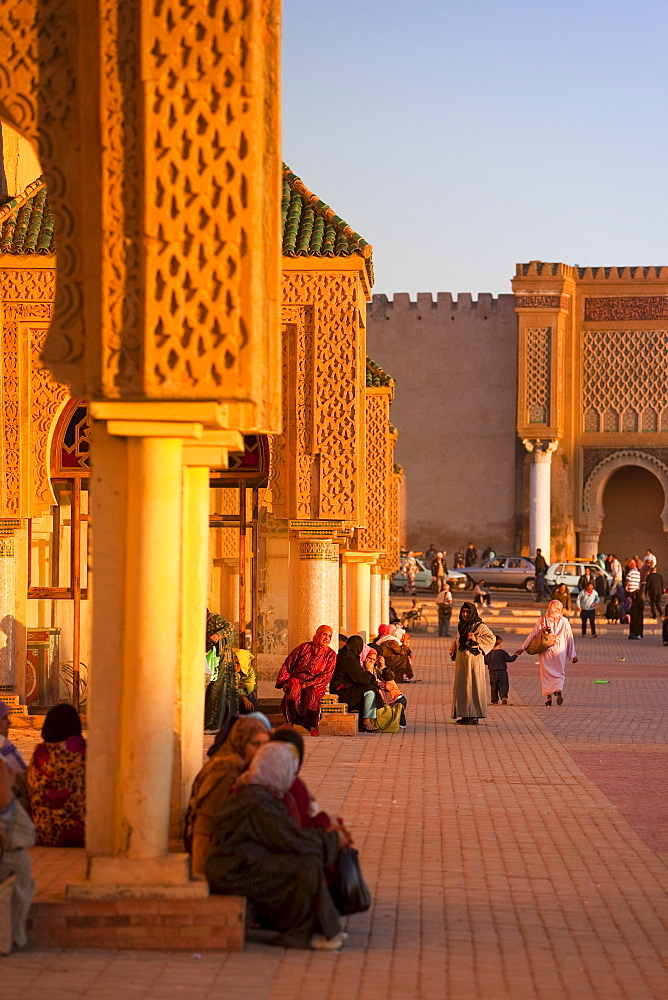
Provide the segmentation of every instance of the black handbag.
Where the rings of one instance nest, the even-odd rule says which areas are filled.
[[[347,915],[367,911],[371,904],[371,896],[362,874],[357,850],[353,848],[346,848],[341,851],[333,867],[333,878],[329,889],[336,907],[341,915]]]

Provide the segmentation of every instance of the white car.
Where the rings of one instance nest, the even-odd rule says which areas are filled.
[[[579,580],[587,567],[591,570],[594,577],[601,571],[610,585],[612,577],[597,564],[587,560],[571,559],[573,560],[552,563],[548,568],[545,579],[547,586],[551,589],[563,583],[567,586],[571,595],[577,595]]]
[[[416,590],[436,592],[437,584],[432,576],[431,571],[420,558],[415,558],[418,565],[418,572],[415,578],[415,584]],[[390,578],[390,592],[405,592],[406,578],[403,572],[406,556],[401,557],[401,568]],[[467,584],[467,578],[465,573],[454,569],[448,571],[447,581],[452,589],[464,589]]]

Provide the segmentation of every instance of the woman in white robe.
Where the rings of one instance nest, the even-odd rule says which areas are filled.
[[[452,644],[450,652],[455,664],[455,673],[453,685],[452,711],[451,716],[461,725],[478,725],[478,718],[486,718],[487,696],[487,669],[483,658],[495,645],[496,637],[480,618],[476,606],[471,602],[464,602],[460,610],[458,628],[458,637]]]
[[[571,627],[569,620],[563,616],[563,603],[554,599],[549,604],[545,615],[538,620],[522,645],[516,652],[516,656],[525,651],[531,642],[542,629],[548,628],[556,640],[555,644],[539,655],[539,669],[542,694],[546,699],[545,703],[548,708],[552,706],[552,694],[556,695],[556,701],[559,706],[563,703],[563,691],[565,683],[566,662],[568,658],[574,663],[578,662]]]

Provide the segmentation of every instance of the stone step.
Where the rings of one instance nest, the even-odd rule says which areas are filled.
[[[207,896],[194,899],[138,898],[119,898],[60,900],[36,900],[31,909],[28,924],[29,943],[33,948],[91,948],[201,952],[206,951],[241,951],[244,947],[245,917],[245,898],[236,896]]]

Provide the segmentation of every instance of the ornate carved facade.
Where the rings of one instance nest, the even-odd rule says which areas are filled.
[[[517,429],[519,437],[553,440],[559,449],[552,463],[552,547],[554,558],[578,552],[589,557],[597,548],[605,517],[603,492],[613,472],[630,467],[649,470],[661,483],[668,485],[668,397],[665,375],[668,358],[668,268],[579,268],[561,264],[533,263],[518,265],[513,284],[519,321],[519,367]],[[663,518],[664,531],[668,531],[668,516]],[[652,542],[665,548],[665,540]]]

